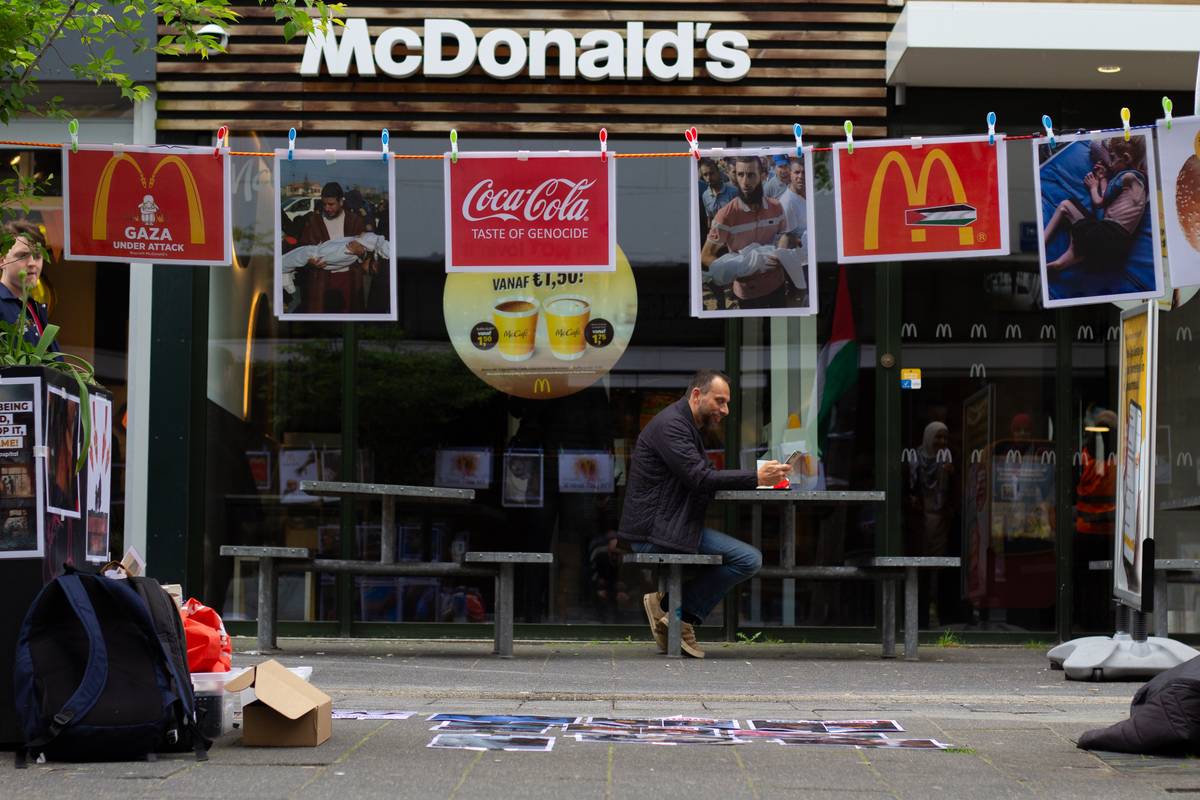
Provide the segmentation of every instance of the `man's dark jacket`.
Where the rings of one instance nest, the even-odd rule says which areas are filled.
[[[707,506],[717,490],[755,489],[757,482],[756,471],[717,470],[706,456],[700,431],[694,421],[686,396],[657,414],[640,434],[633,453],[619,533],[621,538],[632,541],[648,541],[667,550],[697,553]]]
[[[13,294],[4,284],[0,283],[0,319],[10,324],[15,324],[18,320],[22,305],[21,298]],[[37,327],[27,313],[27,317],[24,338],[31,344],[36,345],[40,337]],[[28,304],[33,308],[42,329],[49,325],[46,306],[31,300]],[[56,339],[50,346],[49,352],[62,352]]]

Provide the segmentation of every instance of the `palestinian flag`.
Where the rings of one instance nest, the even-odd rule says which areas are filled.
[[[855,384],[859,370],[859,355],[845,266],[840,264],[833,316],[833,324],[831,336],[818,355],[815,394],[819,399],[818,426],[818,441],[820,452],[824,453],[833,409],[837,403]]]

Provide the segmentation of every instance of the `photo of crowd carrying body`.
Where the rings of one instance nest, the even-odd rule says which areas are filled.
[[[1133,133],[1127,142],[1123,135],[1095,133],[1059,137],[1053,149],[1045,139],[1035,139],[1035,177],[1041,205],[1039,248],[1041,252],[1043,299],[1045,307],[1063,306],[1157,297],[1163,292],[1159,220],[1150,203],[1156,186],[1153,141],[1146,133]]]
[[[813,218],[812,150],[797,158],[794,148],[709,151],[693,165],[697,197],[693,203],[691,286],[693,316],[796,316],[816,314],[814,242],[812,238]]]
[[[283,150],[276,153],[277,218],[275,316],[285,320],[396,320],[395,255],[391,245],[393,162],[381,164],[378,156],[364,153],[339,153],[331,164],[324,153],[310,155],[298,150],[291,161]]]

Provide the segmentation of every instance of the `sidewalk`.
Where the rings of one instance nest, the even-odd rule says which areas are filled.
[[[922,647],[920,663],[879,659],[879,645],[706,644],[707,660],[667,660],[648,642],[518,642],[512,661],[490,657],[490,642],[284,639],[277,658],[288,666],[311,665],[313,683],[334,697],[334,707],[416,711],[418,715],[403,721],[335,721],[332,739],[316,749],[243,748],[235,733],[214,744],[209,763],[196,764],[190,756],[170,756],[153,763],[32,765],[20,773],[5,765],[4,797],[106,798],[110,797],[223,798],[418,798],[556,800],[664,797],[694,800],[784,797],[917,798],[1146,798],[1200,792],[1200,760],[1089,755],[1072,742],[1082,731],[1124,719],[1137,683],[1077,683],[1050,669],[1042,650],[1008,647]],[[953,751],[859,750],[837,747],[788,747],[762,742],[727,747],[615,745],[577,742],[561,734],[551,753],[485,752],[428,749],[432,734],[423,715],[445,712],[634,716],[685,715],[745,719],[882,718],[899,720],[909,737],[934,738],[957,747]],[[235,666],[256,663],[262,656],[235,653]],[[253,647],[253,640],[237,640],[239,648]]]

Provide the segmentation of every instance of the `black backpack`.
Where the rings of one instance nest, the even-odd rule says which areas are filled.
[[[143,578],[118,580],[69,570],[44,587],[28,610],[18,639],[14,672],[16,705],[26,742],[17,755],[20,767],[26,753],[66,761],[153,759],[157,752],[193,750],[200,761],[211,742],[199,733],[182,625],[175,603],[155,581]]]

